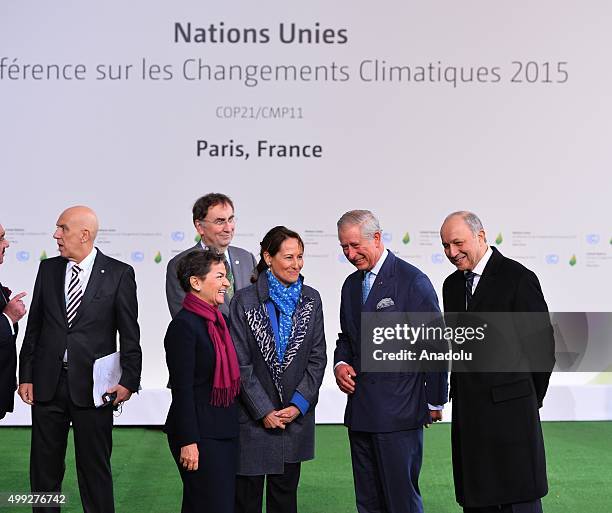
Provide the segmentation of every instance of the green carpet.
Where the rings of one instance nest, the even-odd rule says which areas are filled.
[[[544,423],[550,493],[544,500],[545,513],[604,513],[612,511],[612,422],[585,422],[563,423]],[[163,433],[157,429],[116,428],[114,432],[113,467],[116,509],[118,513],[174,513],[180,511],[181,484]],[[346,430],[340,426],[317,426],[317,459],[303,465],[299,493],[299,513],[336,513],[355,512],[352,477]],[[425,457],[420,481],[427,513],[457,513],[461,512],[454,499],[450,458],[449,425],[434,425],[425,434]],[[0,428],[0,492],[27,491],[28,484],[29,428]],[[71,512],[81,511],[76,480],[72,442],[69,443],[64,489],[72,503],[62,511]],[[0,507],[0,513],[29,511],[23,507]]]

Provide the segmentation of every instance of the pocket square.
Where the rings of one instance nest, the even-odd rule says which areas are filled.
[[[378,310],[386,308],[395,305],[394,301],[390,298],[383,298],[377,303],[376,308]]]

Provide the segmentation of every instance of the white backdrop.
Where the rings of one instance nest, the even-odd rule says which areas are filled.
[[[102,227],[97,246],[104,252],[134,265],[138,284],[143,354],[142,393],[127,404],[117,423],[163,424],[169,401],[162,339],[170,319],[164,297],[165,264],[175,253],[193,244],[190,206],[198,196],[215,190],[233,197],[238,221],[234,243],[256,252],[263,233],[278,223],[300,231],[306,242],[304,277],[322,293],[330,361],[338,328],[339,291],[343,280],[352,270],[342,256],[335,234],[335,220],[349,208],[369,208],[380,216],[388,248],[427,272],[438,291],[452,267],[443,256],[437,231],[447,212],[470,208],[482,217],[491,243],[537,272],[551,311],[611,311],[612,232],[610,126],[612,69],[601,51],[612,47],[612,4],[600,0],[584,4],[565,0],[521,1],[506,5],[481,0],[424,2],[311,1],[306,4],[184,1],[179,4],[138,0],[97,5],[80,2],[3,2],[0,8],[0,129],[2,208],[0,218],[11,244],[0,277],[14,291],[31,291],[40,257],[57,255],[51,235],[58,215],[67,205],[88,204],[98,212]],[[545,419],[612,419],[612,387],[606,374],[556,374],[542,413]],[[341,422],[345,398],[336,390],[329,364],[318,409],[319,422]],[[256,155],[260,139],[273,144],[321,145],[320,158],[287,158]],[[198,143],[241,146],[250,157],[197,154]],[[319,42],[281,42],[280,26],[286,39],[292,26],[319,34]],[[30,411],[21,405],[0,424],[28,424]],[[195,76],[197,63],[212,66],[213,78]],[[182,36],[191,25],[191,42]]]

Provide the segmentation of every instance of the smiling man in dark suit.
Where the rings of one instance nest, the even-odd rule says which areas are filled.
[[[437,296],[428,277],[415,267],[398,258],[384,247],[381,228],[376,217],[369,210],[353,210],[344,214],[337,223],[339,240],[345,257],[358,269],[346,279],[342,288],[340,312],[341,330],[334,355],[334,373],[339,389],[348,395],[344,423],[348,428],[358,513],[423,513],[423,506],[418,483],[422,459],[423,426],[442,419],[442,406],[447,400],[447,373],[402,373],[392,372],[370,373],[361,371],[361,312],[439,312]]]
[[[0,419],[4,418],[7,412],[13,412],[16,384],[16,370],[17,366],[16,351],[16,339],[18,331],[17,322],[25,315],[26,311],[22,298],[27,294],[23,292],[10,299],[11,291],[0,283],[0,308],[2,315],[0,315]],[[5,251],[9,246],[4,227],[0,224],[0,265],[4,262]]]
[[[191,251],[211,248],[224,255],[229,264],[228,279],[231,285],[226,294],[226,302],[219,307],[224,316],[229,316],[229,305],[235,292],[251,284],[251,279],[256,263],[254,256],[249,252],[241,248],[231,245],[235,230],[234,204],[227,195],[220,193],[209,193],[199,198],[195,203],[192,210],[193,223],[201,239],[196,245],[176,255],[168,262],[166,277],[166,297],[172,319],[180,311],[185,294],[181,288],[177,276],[177,264],[182,257]]]
[[[114,404],[125,402],[139,388],[142,360],[140,347],[135,276],[131,266],[103,255],[94,245],[99,223],[95,213],[87,207],[79,206],[67,209],[60,215],[54,236],[61,256],[42,261],[37,276],[25,336],[20,354],[19,395],[28,404],[32,405],[32,437],[30,463],[30,477],[32,492],[60,492],[64,474],[66,446],[70,423],[73,427],[77,473],[82,504],[85,512],[110,513],[114,511],[113,488],[110,461],[112,445],[113,410],[109,405],[96,408],[93,401],[93,364],[96,359],[115,352],[119,332],[121,376],[120,383],[108,390],[117,394]],[[60,511],[56,508],[38,508],[34,511]]]
[[[497,249],[488,246],[481,221],[475,214],[465,211],[451,213],[445,220],[440,231],[443,246],[447,257],[458,270],[446,278],[443,287],[444,312],[519,312],[504,335],[504,346],[513,345],[519,354],[536,349],[544,358],[538,366],[539,373],[507,368],[508,372],[455,372],[451,373],[452,427],[452,454],[456,499],[466,513],[542,513],[541,499],[547,492],[547,484],[544,445],[538,410],[542,405],[554,363],[554,344],[553,331],[546,313],[548,309],[537,276],[519,263],[503,256]],[[534,311],[543,314],[529,316],[529,327],[519,319]]]

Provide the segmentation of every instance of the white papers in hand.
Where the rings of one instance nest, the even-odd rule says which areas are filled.
[[[95,407],[99,407],[104,404],[102,397],[108,389],[118,384],[121,377],[122,371],[120,363],[120,352],[115,352],[94,361],[93,370],[93,399]]]

